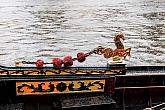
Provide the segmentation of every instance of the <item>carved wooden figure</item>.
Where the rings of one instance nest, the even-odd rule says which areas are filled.
[[[116,49],[101,47],[103,46],[99,46],[95,49],[95,53],[101,55],[102,55],[106,58],[114,57],[115,56],[124,57],[125,60],[126,56],[130,56],[130,54],[131,48],[126,48],[125,50],[123,43],[120,41],[125,39],[123,34],[121,33],[117,33],[114,38],[114,42],[115,42]]]

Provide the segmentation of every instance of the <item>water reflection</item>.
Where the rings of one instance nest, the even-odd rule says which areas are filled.
[[[75,0],[29,0],[2,0],[0,4],[0,20],[0,60],[1,64],[6,65],[13,65],[14,60],[21,59],[27,60],[31,60],[42,59],[49,62],[52,58],[57,57],[62,57],[66,55],[71,55],[75,57],[77,52],[83,51],[87,52],[99,45],[115,48],[113,41],[113,37],[115,33],[120,31],[124,32],[126,36],[125,45],[132,48],[132,54],[131,59],[127,61],[128,65],[165,65],[165,56],[164,58],[165,50],[165,14],[164,10],[165,2],[164,0],[121,0],[87,0],[83,1]],[[100,56],[94,55],[88,58],[86,62],[81,64],[77,63],[74,65],[93,66],[106,66],[106,59]]]

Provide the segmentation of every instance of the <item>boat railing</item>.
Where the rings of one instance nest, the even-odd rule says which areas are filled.
[[[153,106],[149,108],[145,108],[144,110],[165,110],[165,103],[160,103],[160,104]]]

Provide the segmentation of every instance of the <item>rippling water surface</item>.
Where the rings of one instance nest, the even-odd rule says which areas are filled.
[[[0,64],[9,66],[14,64],[14,60],[22,60],[35,61],[38,59],[42,59],[47,62],[49,62],[55,57],[62,57],[68,55],[76,56],[77,52],[87,52],[96,47],[100,45],[115,48],[113,41],[114,34],[118,32],[122,32],[125,34],[126,40],[124,41],[125,47],[132,47],[131,57],[127,62],[128,65],[165,65],[165,0],[1,0],[0,5]],[[92,65],[101,66],[106,65],[106,59],[101,56],[95,55],[91,55],[83,64],[77,63],[74,64],[80,66]]]

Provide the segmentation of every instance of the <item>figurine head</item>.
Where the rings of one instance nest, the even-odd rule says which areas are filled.
[[[124,35],[122,32],[119,32],[115,35],[114,40],[115,41],[119,41],[120,39],[125,40]]]

